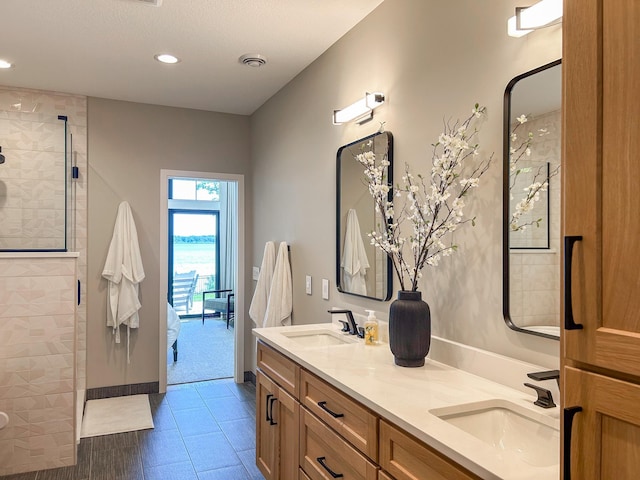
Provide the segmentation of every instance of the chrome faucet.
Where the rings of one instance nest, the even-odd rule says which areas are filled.
[[[351,310],[328,310],[328,313],[333,314],[346,314],[348,321],[348,323],[342,320],[338,321],[343,324],[342,332],[347,332],[352,335],[358,335],[358,327],[356,323]]]

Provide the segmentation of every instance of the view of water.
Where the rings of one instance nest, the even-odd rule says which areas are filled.
[[[195,269],[200,276],[213,275],[217,269],[216,262],[215,247],[215,243],[174,243],[174,271],[178,273],[188,272]]]

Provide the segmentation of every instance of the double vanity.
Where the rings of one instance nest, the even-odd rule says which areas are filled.
[[[445,364],[430,358],[445,349],[436,338],[424,368],[403,368],[395,365],[387,343],[367,347],[362,340],[342,332],[334,323],[255,329],[254,334],[258,339],[257,378],[257,462],[266,478],[330,479],[334,478],[389,479],[559,479],[559,407],[544,409],[533,405],[534,395],[521,390]],[[510,377],[509,364],[497,375]],[[475,365],[483,363],[477,350]],[[523,373],[522,384],[528,380]]]

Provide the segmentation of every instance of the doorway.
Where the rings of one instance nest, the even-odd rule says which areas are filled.
[[[244,227],[243,176],[211,173],[163,171],[162,176],[161,247],[161,277],[161,298],[165,299],[164,310],[169,309],[167,319],[160,318],[160,387],[163,392],[168,384],[172,384],[232,377],[240,384],[244,381],[243,281]],[[170,307],[179,319],[176,351],[168,343],[173,339],[171,327],[168,341],[166,336]]]

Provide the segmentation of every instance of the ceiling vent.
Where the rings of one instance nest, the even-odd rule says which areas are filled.
[[[140,3],[141,3],[152,6],[159,7],[162,5],[162,0],[136,0]]]
[[[239,62],[245,65],[256,68],[263,66],[267,63],[267,58],[259,54],[246,54],[239,57]]]

